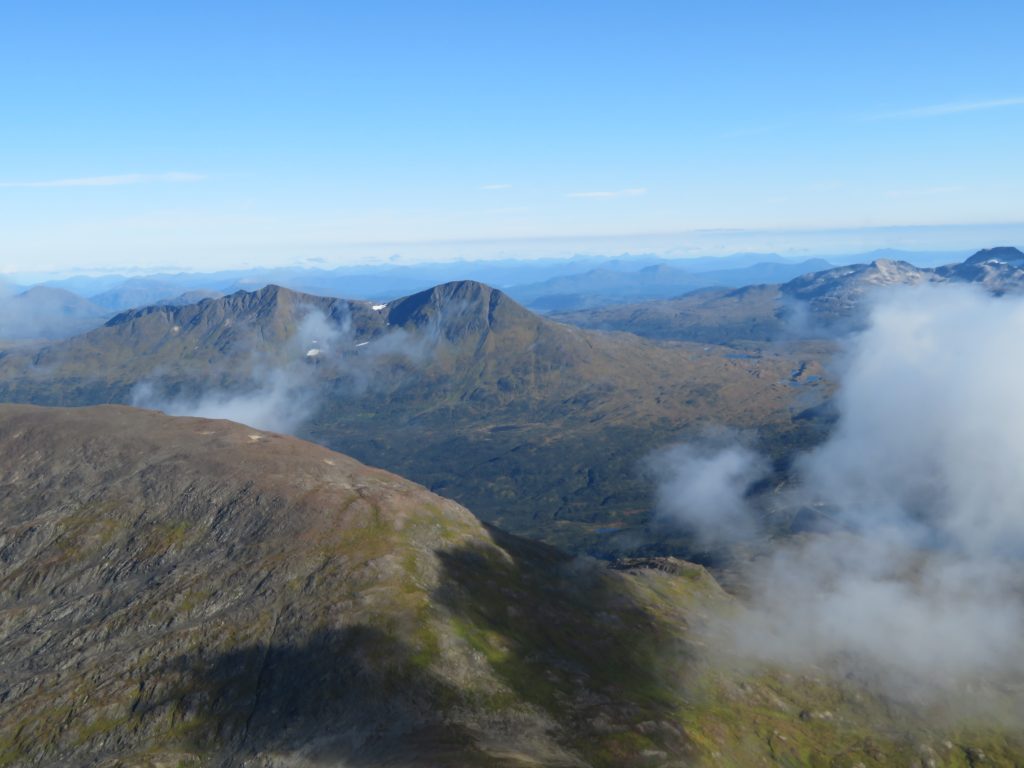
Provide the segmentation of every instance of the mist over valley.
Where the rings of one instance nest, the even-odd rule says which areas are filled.
[[[500,765],[489,720],[465,714],[484,672],[458,672],[462,643],[483,651],[498,690],[517,691],[499,720],[522,708],[555,738],[520,731],[516,748],[547,764],[623,764],[649,749],[704,760],[714,711],[725,697],[738,717],[774,690],[773,734],[790,731],[795,743],[825,755],[894,717],[902,724],[876,752],[886,762],[931,733],[971,733],[978,744],[1002,744],[1024,699],[1018,497],[1013,360],[1001,353],[1020,330],[1016,250],[994,250],[970,258],[961,267],[927,270],[884,262],[835,269],[730,294],[700,292],[675,301],[704,302],[702,329],[680,324],[682,340],[646,337],[646,313],[635,313],[639,333],[590,331],[534,314],[497,289],[465,280],[383,303],[316,296],[276,287],[127,310],[79,337],[9,349],[0,354],[0,389],[5,400],[86,410],[8,409],[12,475],[6,480],[13,531],[49,531],[10,539],[11,610],[31,595],[77,579],[82,617],[69,625],[50,597],[33,611],[56,644],[117,615],[87,599],[90,589],[142,589],[124,602],[126,613],[173,609],[167,565],[184,557],[197,584],[251,576],[211,575],[220,541],[249,542],[249,513],[197,483],[226,481],[200,454],[205,439],[220,441],[227,422],[175,421],[185,416],[241,422],[219,457],[248,499],[259,451],[293,433],[403,475],[464,504],[485,523],[479,539],[561,563],[549,586],[560,613],[597,609],[601,626],[564,643],[522,626],[521,608],[501,607],[516,588],[482,592],[476,621],[515,620],[473,629],[450,615],[443,580],[421,599],[437,613],[442,641],[403,638],[413,659],[440,641],[446,648],[401,714],[408,737],[393,741],[368,714],[341,729],[298,713],[283,731],[231,731],[229,709],[179,708],[187,722],[223,722],[190,746],[159,725],[159,714],[176,699],[131,705],[153,721],[118,714],[101,733],[136,732],[124,745],[159,745],[170,754],[201,754],[209,743],[238,756],[319,743],[316,754],[433,761],[466,749],[449,743],[450,734]],[[574,693],[555,707],[524,686],[548,664],[586,664],[616,622],[603,606],[612,584],[659,627],[641,652],[613,662],[617,675],[656,675],[662,731],[636,720],[629,693]],[[282,664],[322,665],[316,654],[351,654],[384,616],[402,616],[402,604],[363,608],[368,625],[353,629],[348,608],[327,628],[301,613],[332,602],[307,585],[292,599],[290,639],[266,648]],[[188,631],[144,667],[126,667],[116,680],[173,678],[181,692],[234,682],[204,682],[205,664],[217,664],[210,641]],[[88,756],[102,743],[45,719],[13,741],[23,755]],[[401,555],[370,522],[340,522],[339,554],[289,555],[291,562],[349,562],[349,534],[389,557]],[[278,625],[272,605],[213,590],[186,611],[226,617],[243,610]],[[195,463],[171,485],[143,479],[176,459],[150,457],[153,447],[128,447],[134,426],[164,453],[179,441]],[[329,504],[333,494],[309,479],[302,460],[275,454],[273,476],[293,477]],[[713,749],[742,763],[775,748],[735,734]],[[410,663],[393,654],[343,675],[411,675]],[[321,689],[319,706],[342,712],[373,695]],[[423,710],[442,685],[471,698],[448,714]],[[594,736],[607,721],[641,739],[635,751]],[[114,556],[142,575],[139,583],[103,574]],[[514,677],[498,659],[539,645]],[[152,523],[126,522],[134,498],[154,515]],[[431,538],[413,544],[424,557],[450,560]],[[92,409],[105,402],[159,410],[171,416],[146,416],[144,411]],[[29,716],[31,699],[18,696],[4,720]],[[613,707],[581,717],[577,709],[595,695]],[[208,506],[203,514],[175,504],[178,492]],[[123,449],[140,468],[128,471],[112,457]],[[502,529],[562,548],[536,549]],[[267,701],[292,698],[283,678]],[[584,687],[613,684],[587,670]],[[34,470],[24,463],[29,455],[51,458]],[[736,325],[737,312],[764,320]],[[220,526],[244,526],[225,540]],[[336,466],[326,450],[316,466]],[[531,622],[549,609],[531,606]]]

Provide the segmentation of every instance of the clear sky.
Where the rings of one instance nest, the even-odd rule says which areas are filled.
[[[0,272],[50,268],[175,265],[193,269],[246,264],[365,261],[388,254],[516,255],[518,244],[551,240],[557,250],[597,249],[603,235],[616,247],[657,232],[668,245],[685,248],[692,229],[789,230],[1024,222],[1024,2],[600,2],[385,2],[35,2],[0,3]],[[921,247],[941,248],[950,229],[939,227],[930,241]]]

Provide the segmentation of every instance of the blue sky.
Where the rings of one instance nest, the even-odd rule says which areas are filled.
[[[1021,2],[784,3],[583,2],[59,3],[41,1],[0,4],[0,270],[174,265],[192,269],[245,264],[342,263],[399,254],[404,259],[553,253],[607,247],[638,250],[654,234],[677,251],[702,240],[692,230],[742,230],[782,251],[811,230],[827,252],[827,230],[914,226],[920,247],[966,247],[948,226],[1024,222],[1024,72],[1020,59]]]

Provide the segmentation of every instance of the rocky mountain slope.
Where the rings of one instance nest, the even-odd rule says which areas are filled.
[[[306,406],[298,431],[305,437],[400,473],[467,504],[489,521],[575,547],[612,551],[645,534],[649,506],[648,485],[640,476],[639,463],[654,448],[710,423],[757,429],[776,451],[813,439],[820,425],[797,416],[826,397],[819,366],[797,349],[736,354],[736,350],[702,344],[656,344],[632,335],[594,333],[540,318],[498,291],[478,283],[460,281],[380,305],[299,294],[274,287],[183,307],[152,307],[120,314],[95,332],[41,350],[0,355],[0,400],[56,405],[132,402],[144,385],[151,406],[242,395],[256,401],[271,391],[275,412]]]
[[[856,682],[718,662],[705,649],[700,628],[708,614],[731,610],[731,602],[702,569],[676,560],[628,561],[609,568],[483,527],[467,510],[414,484],[309,443],[223,421],[178,418],[122,407],[55,409],[0,405],[0,764],[92,766],[678,766],[968,764],[1012,765],[1024,747],[1013,733],[981,722],[943,726],[871,694]]]
[[[940,279],[957,282],[967,282],[979,284],[987,290],[998,295],[1019,292],[1024,288],[1024,252],[1012,247],[996,247],[979,251],[960,264],[955,264],[937,268],[935,272]]]
[[[645,736],[638,724],[667,717],[672,700],[648,663],[660,644],[675,642],[631,595],[629,576],[579,567],[558,553],[487,529],[463,508],[399,478],[312,444],[226,422],[173,418],[121,407],[74,410],[5,406],[0,408],[0,611],[0,763],[190,765],[199,758],[223,765],[524,765],[644,764],[644,748],[687,754],[691,745],[679,727],[659,726]],[[650,636],[635,645],[637,625],[650,628]]]
[[[780,291],[783,297],[800,302],[803,309],[818,323],[833,326],[845,320],[859,319],[865,298],[874,291],[894,286],[912,286],[930,282],[942,282],[933,270],[921,269],[907,262],[883,260],[877,260],[868,264],[852,265],[801,276],[782,285]]]

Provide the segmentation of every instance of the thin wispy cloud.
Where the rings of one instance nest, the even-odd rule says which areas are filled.
[[[480,189],[486,191],[494,191],[510,189],[513,186],[510,184],[487,184],[481,186]]]
[[[568,193],[566,196],[570,198],[599,199],[603,199],[641,196],[647,193],[647,188],[632,188],[614,191],[589,191]]]
[[[943,116],[971,112],[1018,106],[1024,106],[1024,96],[982,101],[946,103],[893,112],[878,114],[867,119],[875,120],[900,119],[911,119]]]
[[[179,172],[169,172],[156,174],[131,174],[70,178],[51,180],[13,181],[0,181],[0,188],[54,188],[123,186],[150,183],[175,183],[200,181],[206,177],[200,174]]]

